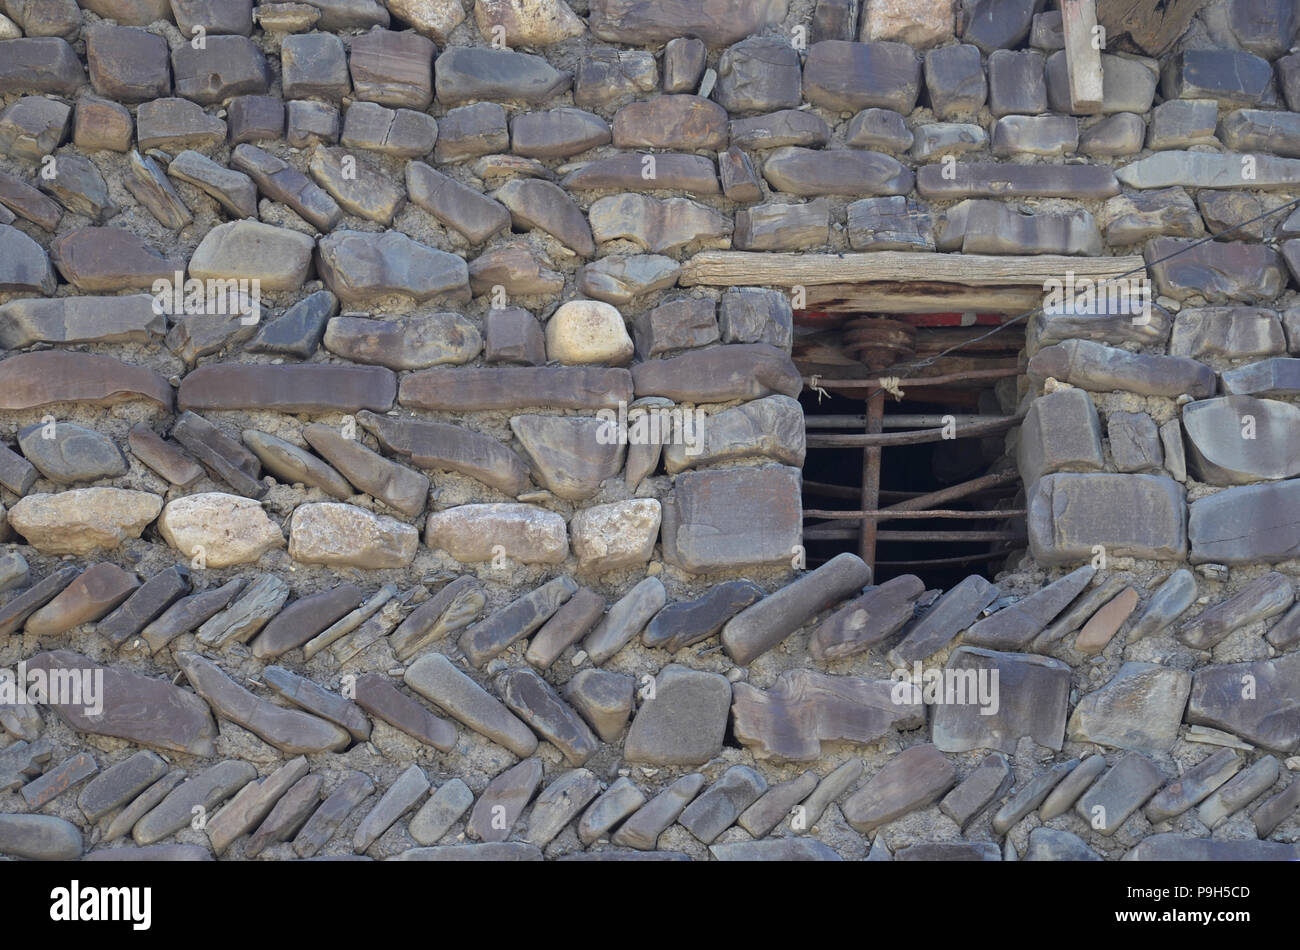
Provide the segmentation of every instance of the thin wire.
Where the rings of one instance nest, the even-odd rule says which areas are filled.
[[[1300,197],[1219,232],[1209,234],[1161,258],[1104,280],[1109,281],[1121,280],[1139,273],[1145,274],[1151,268],[1200,246],[1241,230],[1258,221],[1300,204]],[[934,364],[941,358],[982,341],[1010,327],[1033,317],[1043,311],[1041,306],[1016,316],[994,327],[985,333],[956,344],[933,355],[901,366],[902,370],[918,370]],[[891,382],[896,384],[909,377],[906,373],[891,372]],[[869,399],[878,393],[890,391],[893,387],[879,387],[861,398]]]

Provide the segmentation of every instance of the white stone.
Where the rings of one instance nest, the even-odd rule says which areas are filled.
[[[953,37],[955,29],[955,0],[865,0],[865,10],[863,14],[860,38],[863,43],[879,40],[901,42],[921,49],[936,46]]]
[[[475,17],[480,33],[491,40],[494,26],[505,27],[504,43],[508,46],[538,47],[552,44],[583,35],[586,31],[585,24],[563,0],[475,0]]]
[[[393,15],[408,23],[418,32],[431,38],[441,45],[445,45],[449,35],[467,16],[460,0],[385,0],[385,4]]]
[[[8,516],[10,526],[41,553],[85,555],[97,550],[117,547],[125,540],[139,537],[144,528],[158,516],[163,504],[162,498],[152,493],[107,487],[67,490],[56,494],[34,494],[23,497],[11,509]]]
[[[603,572],[639,568],[648,562],[653,553],[661,522],[661,503],[655,499],[634,499],[591,507],[577,512],[571,520],[572,548],[578,559],[578,571]]]
[[[620,311],[610,304],[598,301],[577,300],[564,303],[551,317],[546,328],[546,345],[548,359],[567,364],[585,364],[602,363],[620,365],[629,361],[634,353],[634,346]]]
[[[206,492],[175,499],[166,505],[159,520],[159,531],[169,544],[190,559],[201,558],[206,567],[215,568],[255,562],[266,552],[285,544],[281,530],[269,517],[259,502],[254,499],[218,492]]]
[[[524,563],[562,563],[569,551],[567,527],[562,516],[546,509],[526,504],[495,503],[463,505],[430,515],[426,523],[425,541],[430,548],[442,550],[463,563],[490,561],[498,554],[506,558]]]
[[[290,524],[289,554],[294,560],[304,563],[377,569],[401,568],[409,565],[415,557],[420,535],[416,528],[394,518],[375,514],[357,506],[332,502],[300,505],[294,512]]]

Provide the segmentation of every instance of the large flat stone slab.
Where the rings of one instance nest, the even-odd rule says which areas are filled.
[[[1044,563],[1057,564],[1086,561],[1094,557],[1094,545],[1103,545],[1109,557],[1126,556],[1164,560],[1180,560],[1188,551],[1187,509],[1183,487],[1168,476],[1099,473],[1091,474],[1058,473],[1041,478],[1030,495],[1028,522],[1030,548],[1035,558]]]

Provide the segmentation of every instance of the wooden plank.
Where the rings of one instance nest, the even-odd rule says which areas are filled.
[[[1040,287],[1007,287],[999,288],[906,282],[894,284],[889,283],[806,285],[806,305],[822,311],[858,314],[868,312],[898,314],[927,313],[939,308],[955,308],[995,312],[1001,314],[1017,314],[1041,306],[1043,295]]]
[[[1097,25],[1095,0],[1060,0],[1071,106],[1071,112],[1079,114],[1095,114],[1101,111],[1103,104],[1103,77],[1099,45],[1094,46],[1094,29]]]
[[[1057,255],[979,255],[893,251],[841,254],[803,254],[730,251],[705,251],[685,262],[679,282],[682,286],[726,286],[753,284],[781,287],[811,287],[832,284],[869,284],[873,282],[941,284],[992,287],[1036,287],[1040,299],[1044,280],[1058,280],[1069,270],[1077,279],[1113,280],[1131,271],[1146,272],[1142,256],[1080,257]],[[807,309],[819,309],[809,300]]]

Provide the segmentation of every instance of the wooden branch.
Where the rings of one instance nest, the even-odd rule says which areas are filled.
[[[1019,474],[1015,469],[988,474],[975,479],[932,492],[888,506],[887,510],[895,511],[916,510],[923,510],[932,505],[943,503],[974,494],[990,487],[1019,480]]]
[[[997,509],[972,511],[944,509],[916,511],[891,511],[886,509],[871,511],[812,510],[804,510],[804,518],[822,518],[830,520],[860,520],[864,517],[876,520],[915,519],[935,518],[965,520],[984,520],[1022,516],[1027,513],[1027,509]]]
[[[806,435],[807,448],[881,447],[930,443],[945,440],[946,427],[905,432],[883,433],[820,433]],[[1024,421],[1022,416],[1011,416],[966,426],[955,426],[954,439],[961,439],[981,437],[1004,431]]]
[[[1096,114],[1103,108],[1103,77],[1099,46],[1094,46],[1093,37],[1094,29],[1097,25],[1095,0],[1060,0],[1067,67],[1071,112],[1081,114]]]
[[[992,370],[977,370],[960,374],[925,377],[906,377],[899,380],[900,387],[904,390],[936,386],[945,386],[975,380],[993,380],[1020,375],[1019,367]],[[830,380],[817,378],[816,386],[829,390],[836,389],[877,389],[880,384],[880,377],[870,379],[854,380]],[[812,388],[814,377],[809,377],[804,381],[807,388]]]

